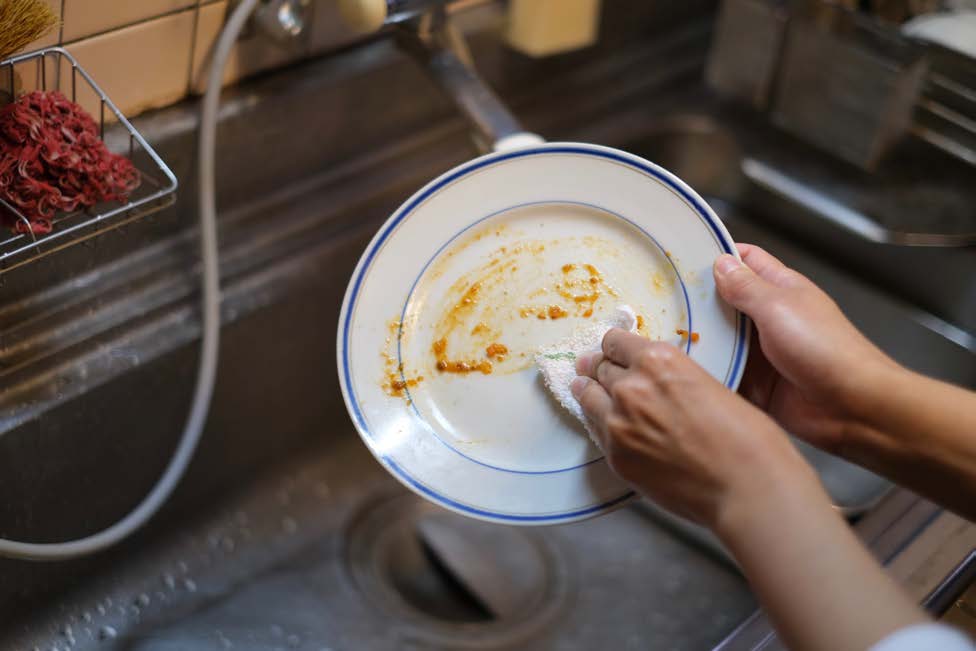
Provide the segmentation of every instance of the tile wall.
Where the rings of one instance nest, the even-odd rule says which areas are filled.
[[[72,54],[126,116],[132,117],[146,110],[170,104],[205,87],[210,53],[227,16],[229,0],[44,0],[61,18],[61,28],[28,46],[27,51],[60,44]],[[287,47],[278,46],[261,34],[246,35],[239,40],[226,69],[224,79],[226,83],[342,45],[353,38],[338,18],[334,0],[313,0],[309,31],[302,41]]]

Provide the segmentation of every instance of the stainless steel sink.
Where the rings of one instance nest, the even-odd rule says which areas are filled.
[[[628,648],[711,649],[756,609],[755,599],[732,563],[698,534],[642,504],[582,524],[527,530],[478,524],[443,513],[408,494],[370,458],[350,425],[338,392],[334,366],[335,323],[342,294],[356,259],[381,220],[419,184],[473,154],[463,125],[431,90],[423,75],[381,40],[256,81],[228,94],[219,167],[225,209],[221,219],[225,330],[217,392],[202,447],[171,505],[139,536],[93,559],[53,565],[0,561],[0,649],[535,649]],[[193,186],[187,182],[177,207],[148,223],[9,276],[0,301],[0,349],[16,349],[16,364],[0,365],[6,383],[0,395],[0,534],[43,541],[75,536],[111,522],[140,498],[165,462],[181,423],[195,361]],[[695,22],[709,2],[664,14],[636,1],[608,11],[606,44],[586,53],[534,64],[498,48],[493,37],[474,41],[478,63],[533,130],[557,138],[598,141],[634,151],[676,172],[705,195],[738,239],[762,245],[821,284],[868,335],[905,364],[971,387],[976,385],[976,361],[963,322],[918,303],[883,272],[865,273],[850,235],[752,183],[742,164],[759,158],[797,175],[818,156],[708,99],[700,79],[709,22]],[[177,106],[140,119],[139,125],[185,182],[193,179],[193,106]],[[838,504],[855,513],[868,509],[889,486],[871,474],[806,449]],[[661,59],[673,63],[644,77],[623,72]],[[335,126],[371,118],[377,127],[367,133]]]

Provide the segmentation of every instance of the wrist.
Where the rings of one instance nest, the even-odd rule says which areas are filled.
[[[892,404],[900,400],[898,388],[903,385],[910,372],[887,357],[882,356],[869,362],[858,364],[856,368],[845,372],[832,400],[842,416],[854,426],[867,427],[876,427],[881,425],[883,416],[890,411]]]
[[[722,501],[710,526],[713,532],[733,553],[756,535],[764,537],[767,529],[783,527],[797,514],[808,514],[815,509],[832,510],[832,505],[815,472],[784,435],[780,434],[779,444],[766,447],[764,457],[745,471],[743,479]]]

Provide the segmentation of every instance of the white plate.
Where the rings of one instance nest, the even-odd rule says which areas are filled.
[[[588,144],[551,143],[524,149],[484,156],[449,171],[412,196],[382,227],[364,252],[351,280],[341,312],[337,351],[341,385],[348,409],[362,437],[377,459],[409,489],[449,509],[477,518],[515,524],[548,524],[579,520],[615,509],[634,495],[615,475],[578,424],[547,393],[530,358],[538,347],[566,336],[574,327],[626,303],[642,316],[642,334],[673,342],[733,390],[741,378],[748,347],[748,321],[716,297],[710,268],[722,252],[736,253],[731,237],[708,205],[682,181],[647,160],[613,149]],[[439,372],[437,349],[443,364],[456,370],[461,362],[492,372]],[[697,343],[677,334],[678,329],[701,334]],[[493,343],[509,349],[500,360],[497,346],[488,354]]]

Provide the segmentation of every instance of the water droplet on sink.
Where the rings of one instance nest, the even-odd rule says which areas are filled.
[[[177,566],[180,572],[184,574],[188,573],[189,569],[188,565],[183,561],[178,561]]]
[[[135,603],[139,606],[144,608],[150,605],[151,600],[148,594],[142,593],[136,598]]]
[[[187,591],[192,592],[197,592],[197,587],[196,582],[189,578],[184,578],[183,582],[183,586]]]
[[[233,647],[232,641],[225,636],[222,631],[218,630],[217,629],[216,634],[219,642],[224,649],[229,649]]]
[[[117,637],[117,633],[116,629],[111,626],[106,626],[100,627],[99,634],[99,638],[103,640],[113,639]]]
[[[71,624],[66,624],[62,627],[61,632],[61,634],[66,637],[68,637],[72,636],[72,629],[70,625]]]
[[[272,635],[276,637],[280,637],[283,635],[283,631],[282,627],[276,624],[272,624],[270,628]]]
[[[176,586],[176,581],[174,576],[170,573],[165,573],[162,577],[163,582],[166,587],[171,590],[175,590]]]
[[[111,597],[106,597],[105,599],[105,603],[106,607],[109,607],[113,605],[113,601]]]
[[[282,518],[282,528],[284,532],[289,534],[293,534],[297,531],[298,527],[297,522],[293,518],[289,517]]]
[[[96,608],[99,615],[103,616],[106,614],[106,610],[105,606],[101,604],[97,604]],[[88,621],[90,620],[85,620]]]
[[[136,605],[131,605],[128,609],[127,613],[134,617],[139,617],[141,613],[140,608]]]

